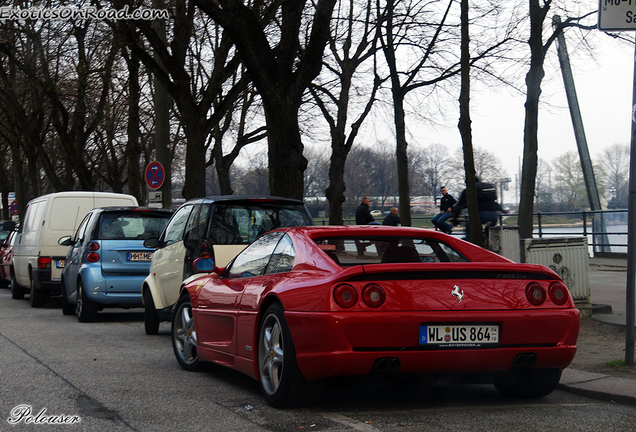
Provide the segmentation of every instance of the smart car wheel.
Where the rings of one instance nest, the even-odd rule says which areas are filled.
[[[35,281],[31,278],[30,285],[30,305],[35,308],[38,308],[43,306],[45,302],[46,298],[46,294],[44,290],[39,290],[35,288]]]
[[[201,365],[198,358],[197,351],[197,337],[195,325],[192,312],[192,306],[189,296],[186,295],[181,297],[177,303],[175,315],[172,324],[172,343],[174,352],[177,360],[183,369],[190,371],[195,371],[200,369]]]
[[[82,282],[80,281],[78,285],[77,294],[77,299],[76,312],[79,322],[92,322],[96,321],[97,317],[98,307],[97,303],[88,298],[87,298],[85,290]]]
[[[73,315],[75,312],[76,308],[74,304],[69,303],[67,296],[67,292],[65,282],[63,279],[62,281],[61,291],[62,295],[62,311],[64,315]]]
[[[148,288],[144,293],[144,313],[145,331],[147,335],[154,335],[158,334],[159,327],[160,323],[151,293]]]
[[[260,383],[266,400],[269,405],[280,408],[286,407],[299,406],[309,402],[310,392],[310,383],[304,378],[297,365],[295,350],[289,329],[285,320],[283,308],[280,304],[275,303],[268,308],[263,316],[258,335],[258,363]]]
[[[520,398],[537,398],[545,396],[551,393],[557,386],[561,376],[561,370],[557,369],[540,369],[520,368],[522,369],[511,370],[498,376],[495,382],[496,389],[502,394],[506,396]]]
[[[14,274],[12,274],[11,279],[11,288],[12,298],[15,299],[23,299],[24,297],[24,290],[19,286],[17,282]]]

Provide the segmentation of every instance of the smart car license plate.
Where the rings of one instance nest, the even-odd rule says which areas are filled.
[[[491,347],[499,344],[499,326],[491,324],[466,324],[462,325],[420,325],[420,345],[441,348],[470,348]]]
[[[127,255],[127,261],[151,261],[153,254],[152,252],[128,252]]]
[[[65,266],[66,260],[56,260],[56,268],[64,268]]]

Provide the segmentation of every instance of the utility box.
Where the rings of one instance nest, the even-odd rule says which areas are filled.
[[[549,238],[543,238],[523,239],[523,248],[526,263],[540,264],[549,267],[563,279],[583,317],[591,316],[591,296],[590,283],[588,241],[587,237],[553,237]]]
[[[519,231],[518,226],[503,226],[500,225],[496,226],[488,227],[488,248],[492,251],[509,259],[515,262],[520,262],[520,254]]]

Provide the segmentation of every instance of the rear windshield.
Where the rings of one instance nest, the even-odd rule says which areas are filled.
[[[107,212],[100,215],[98,239],[105,240],[144,240],[150,238],[158,238],[165,227],[170,217],[169,213],[143,212]]]
[[[357,237],[345,238],[339,237],[337,238],[321,238],[314,240],[323,251],[337,263],[342,266],[350,266],[364,264],[424,262],[430,263],[445,262],[468,262],[468,259],[455,249],[444,243],[432,239],[397,237]]]
[[[314,225],[306,211],[304,205],[286,205],[282,206],[265,203],[259,203],[254,205],[225,205],[221,204],[215,205],[209,232],[209,240],[214,244],[249,244],[261,235],[271,230],[281,227],[288,227]]]

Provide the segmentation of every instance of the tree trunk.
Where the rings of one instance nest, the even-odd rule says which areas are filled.
[[[524,147],[519,208],[519,230],[520,238],[532,238],[533,228],[533,208],[538,160],[538,116],[539,100],[541,92],[541,85],[544,74],[543,65],[545,52],[542,39],[543,23],[550,6],[550,1],[541,7],[538,0],[530,0],[531,33],[529,43],[531,51],[531,59],[530,68],[526,76],[527,96],[525,107]]]

